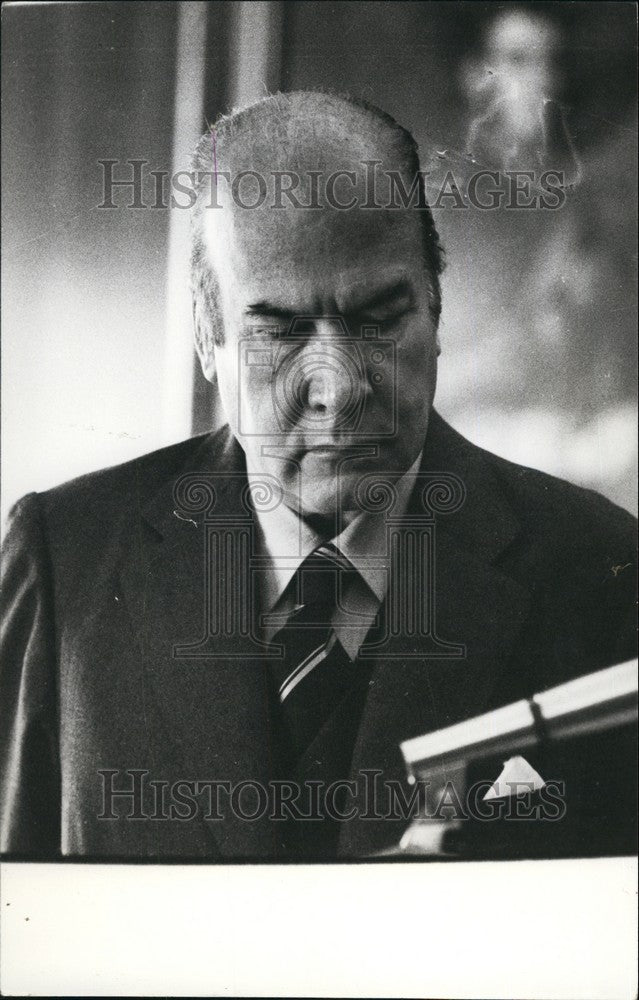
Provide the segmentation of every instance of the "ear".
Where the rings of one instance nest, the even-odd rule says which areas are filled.
[[[210,320],[203,312],[201,302],[194,297],[193,304],[193,317],[195,345],[204,376],[209,382],[214,382],[216,376],[213,333]]]

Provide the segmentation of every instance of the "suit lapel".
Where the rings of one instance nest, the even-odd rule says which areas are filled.
[[[149,744],[150,769],[156,769],[158,778],[172,782],[202,780],[267,782],[269,775],[269,713],[263,664],[249,639],[239,651],[233,611],[242,580],[238,564],[242,538],[250,544],[254,522],[245,500],[246,476],[242,451],[226,430],[206,439],[185,467],[162,486],[142,510],[143,522],[134,558],[129,559],[121,577],[124,599],[131,615],[144,667],[144,708]],[[224,854],[254,856],[273,854],[269,823],[251,822],[233,815],[226,798],[221,797],[224,821],[204,820],[205,834],[200,816],[191,823],[183,823],[185,840],[214,846]],[[242,806],[249,813],[254,807],[248,792]]]
[[[424,642],[424,657],[402,658],[400,641],[392,641],[374,665],[354,752],[351,777],[356,780],[364,769],[378,769],[404,785],[405,770],[398,743],[480,713],[499,703],[500,678],[511,660],[514,645],[526,619],[529,603],[529,593],[497,563],[519,533],[519,525],[481,450],[469,444],[433,413],[421,471],[453,473],[463,481],[467,497],[458,512],[437,516],[435,532],[435,627],[438,640],[464,646],[463,656],[451,657],[433,655],[431,643]],[[397,841],[400,831],[397,822],[368,820],[344,823],[340,850],[346,854],[365,854]],[[413,513],[418,496],[410,502]]]

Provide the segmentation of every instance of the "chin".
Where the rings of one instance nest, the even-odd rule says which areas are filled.
[[[302,511],[306,515],[330,516],[341,510],[351,509],[354,505],[355,488],[359,477],[354,476],[346,480],[342,478],[338,488],[337,477],[330,477],[308,481],[302,489],[301,500]]]

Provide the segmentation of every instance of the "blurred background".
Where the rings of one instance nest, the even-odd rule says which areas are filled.
[[[635,7],[632,3],[330,2],[250,2],[9,4],[3,7],[3,219],[3,515],[17,497],[198,433],[220,421],[215,395],[194,364],[188,287],[188,212],[154,206],[153,179],[146,177],[146,207],[130,208],[131,191],[117,188],[114,209],[103,209],[103,160],[115,160],[114,178],[131,178],[130,159],[145,160],[147,172],[186,170],[195,140],[219,113],[278,89],[329,88],[362,96],[386,109],[414,133],[434,186],[450,170],[462,191],[475,170],[563,170],[569,185],[560,210],[460,210],[449,196],[434,213],[449,262],[443,279],[442,354],[436,406],[469,439],[502,455],[599,490],[626,508],[635,509],[636,154]]]

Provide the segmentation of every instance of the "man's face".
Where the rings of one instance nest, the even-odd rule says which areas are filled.
[[[248,468],[278,477],[287,504],[305,515],[327,515],[351,509],[358,481],[369,472],[401,474],[409,469],[423,446],[436,383],[437,347],[435,324],[429,309],[429,283],[423,260],[419,217],[416,212],[276,209],[248,210],[236,207],[206,212],[208,250],[219,281],[225,340],[214,352],[220,396],[230,427],[246,453]]]

